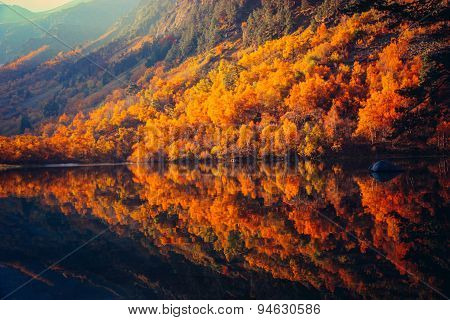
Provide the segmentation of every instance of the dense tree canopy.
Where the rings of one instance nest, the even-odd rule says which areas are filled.
[[[266,41],[255,49],[241,47],[241,42],[222,42],[207,52],[188,59],[177,67],[167,68],[160,64],[149,67],[139,82],[136,93],[116,90],[104,105],[88,114],[79,113],[76,117],[61,116],[58,122],[50,122],[42,127],[40,136],[26,135],[0,139],[0,162],[93,161],[144,161],[160,157],[171,160],[190,158],[205,159],[209,158],[226,159],[241,157],[263,158],[269,156],[284,157],[295,154],[306,157],[315,157],[334,152],[340,152],[355,145],[392,144],[394,137],[398,149],[404,143],[410,143],[411,137],[402,139],[397,132],[401,124],[404,132],[415,125],[409,120],[416,111],[434,110],[434,124],[428,123],[428,137],[416,147],[447,149],[448,129],[443,108],[439,109],[431,99],[408,94],[422,88],[426,78],[424,58],[413,51],[416,39],[427,33],[440,32],[445,25],[437,23],[424,27],[399,26],[399,30],[392,32],[389,27],[394,22],[381,11],[371,10],[360,14],[342,17],[338,25],[330,27],[323,23],[299,29],[278,39]],[[255,14],[264,14],[264,10],[288,12],[289,2],[263,2],[263,6]],[[218,10],[224,15],[234,7],[231,3]],[[56,101],[49,104],[48,113],[58,107]]]

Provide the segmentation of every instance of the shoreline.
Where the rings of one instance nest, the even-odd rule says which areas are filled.
[[[155,159],[144,162],[111,162],[89,163],[34,163],[12,164],[0,164],[0,171],[5,170],[32,168],[68,168],[117,166],[128,165],[153,165],[158,164],[162,165],[171,164],[187,165],[192,164],[215,164],[234,165],[258,163],[271,164],[281,163],[283,162],[292,164],[302,160],[307,161],[320,162],[324,163],[348,161],[353,162],[387,160],[395,160],[432,159],[443,159],[450,158],[450,155],[444,154],[427,154],[423,155],[401,154],[368,154],[355,156],[347,155],[337,155],[326,157],[314,158],[294,157],[290,157],[256,158],[244,157],[232,159],[199,159],[195,158],[189,159],[170,160],[164,159]]]

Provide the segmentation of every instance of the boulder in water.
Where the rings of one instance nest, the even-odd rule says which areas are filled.
[[[394,164],[390,162],[385,160],[380,160],[382,161],[378,161],[372,165],[369,169],[372,172],[398,172],[402,171],[402,169]]]

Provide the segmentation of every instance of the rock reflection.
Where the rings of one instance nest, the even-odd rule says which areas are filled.
[[[392,180],[401,174],[401,172],[397,171],[393,171],[395,172],[372,172],[370,173],[373,178],[379,182],[387,182]]]
[[[204,267],[223,277],[248,282],[248,273],[268,274],[273,281],[288,281],[306,286],[323,297],[346,298],[442,298],[432,287],[443,293],[448,292],[448,247],[442,244],[448,243],[448,183],[446,161],[426,165],[424,169],[404,173],[391,181],[377,182],[364,170],[349,170],[340,165],[306,162],[290,165],[283,164],[233,167],[200,165],[193,167],[170,164],[162,167],[136,166],[117,168],[80,168],[1,172],[0,198],[37,198],[42,206],[56,209],[66,215],[94,217],[109,225],[121,237],[129,237],[130,230],[141,235],[155,247],[161,255],[178,254],[195,265]]]

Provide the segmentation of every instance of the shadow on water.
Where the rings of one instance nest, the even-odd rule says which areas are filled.
[[[448,204],[449,196],[448,160],[402,162],[406,170],[400,174],[367,172],[367,165],[308,162],[228,166],[220,164],[177,165],[58,168],[33,168],[0,172],[0,296],[5,296],[23,283],[34,277],[34,281],[8,297],[15,299],[260,299],[383,298],[442,298],[449,293],[449,283],[448,236]],[[105,230],[103,234],[66,259],[52,266],[58,260]],[[46,273],[39,273],[51,265]]]

